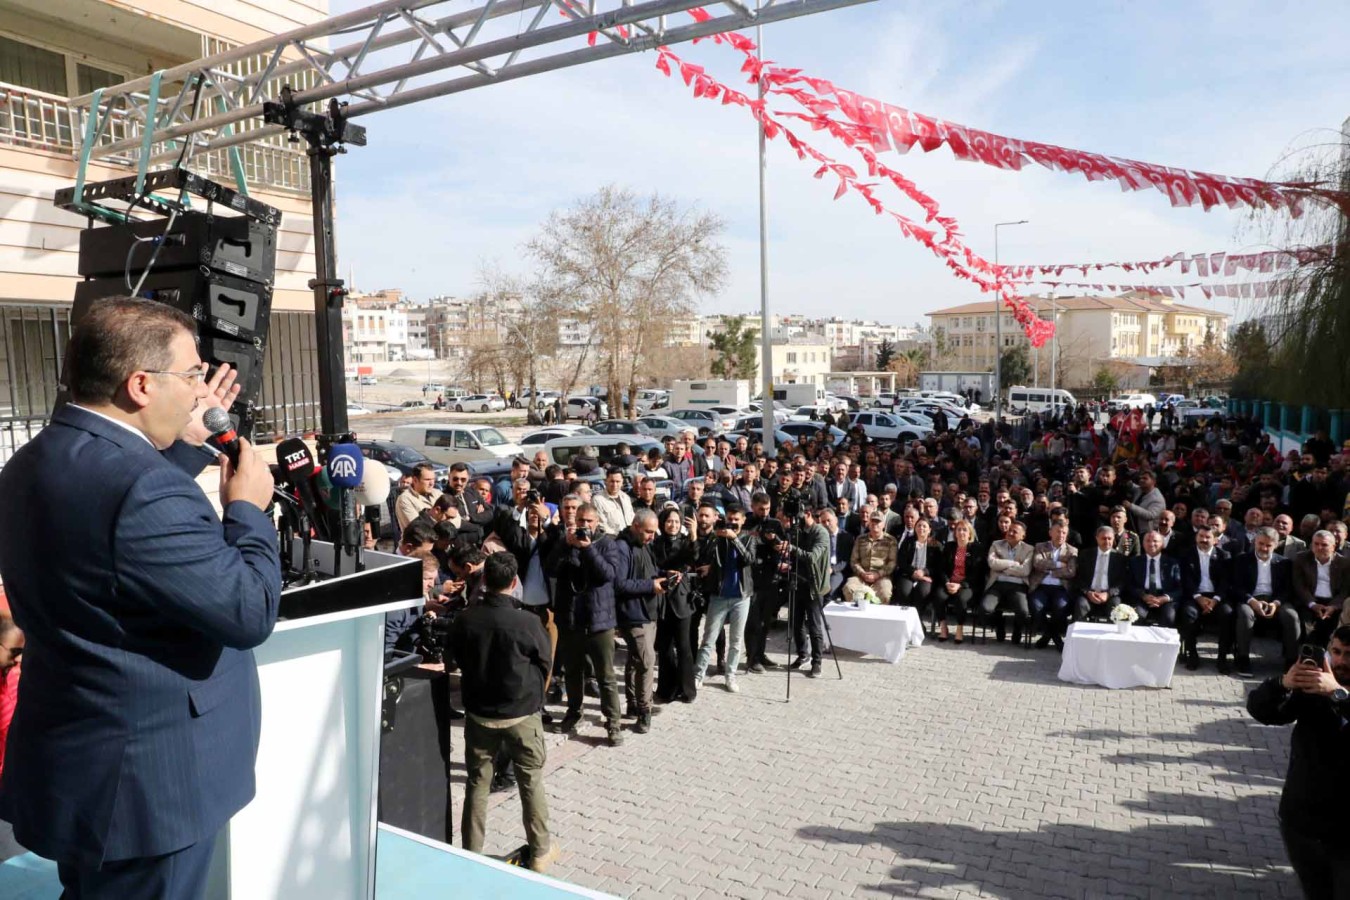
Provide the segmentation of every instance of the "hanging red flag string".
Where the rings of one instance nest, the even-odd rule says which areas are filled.
[[[1264,251],[1249,253],[1205,253],[1193,254],[1177,253],[1155,260],[1131,262],[1065,263],[1005,266],[1005,273],[1014,280],[1030,280],[1039,275],[1059,275],[1076,272],[1086,276],[1090,271],[1100,271],[1107,268],[1120,268],[1127,272],[1136,271],[1146,274],[1162,269],[1179,267],[1183,275],[1193,272],[1200,277],[1232,276],[1239,271],[1267,273],[1282,271],[1326,260],[1335,253],[1334,244],[1295,249]]]
[[[761,99],[753,100],[717,81],[702,67],[685,61],[665,47],[658,49],[657,69],[670,77],[676,69],[696,98],[722,101],[723,105],[744,106],[764,128],[766,139],[773,140],[782,137],[802,161],[810,160],[817,165],[814,175],[819,180],[831,175],[837,179],[836,200],[851,191],[862,197],[877,214],[893,217],[904,236],[920,243],[937,256],[958,276],[974,283],[983,291],[996,293],[1011,310],[1033,346],[1042,346],[1053,333],[1053,325],[1041,319],[1011,287],[1009,280],[994,266],[964,245],[956,220],[942,214],[936,201],[899,173],[879,163],[871,149],[856,145],[859,135],[848,123],[824,122],[819,125],[858,150],[868,164],[869,177],[885,179],[924,209],[928,222],[941,227],[942,234],[888,208],[876,193],[877,183],[861,181],[855,169],[828,156],[780,122]]]

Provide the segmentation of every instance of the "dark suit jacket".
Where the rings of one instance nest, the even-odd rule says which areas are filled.
[[[1192,599],[1200,591],[1200,568],[1199,551],[1192,546],[1176,557],[1181,570],[1182,588],[1182,599]],[[1214,592],[1225,601],[1230,599],[1229,585],[1230,579],[1231,557],[1223,550],[1213,549],[1208,570]]]
[[[1233,558],[1230,567],[1230,581],[1231,601],[1235,604],[1245,604],[1255,591],[1257,576],[1256,558],[1254,552],[1248,552]],[[1271,575],[1273,599],[1283,602],[1290,601],[1291,563],[1286,558],[1272,553],[1272,566]]]
[[[855,541],[855,535],[841,530],[836,534],[836,560],[831,569],[832,574],[843,574],[846,578],[848,575],[849,565]]]
[[[1306,550],[1292,560],[1292,578],[1294,597],[1299,603],[1301,610],[1306,610],[1314,600],[1317,578],[1317,566],[1316,559],[1311,550]],[[1350,559],[1333,554],[1330,566],[1330,584],[1333,595],[1329,603],[1339,608],[1344,606],[1344,602],[1350,590]]]
[[[967,547],[965,575],[960,584],[970,587],[974,592],[983,591],[987,576],[986,568],[987,546],[977,541],[972,541]],[[950,542],[942,547],[940,572],[941,580],[935,576],[934,582],[939,585],[952,580],[955,566],[956,543]],[[935,564],[934,571],[939,568]],[[913,544],[912,540],[907,543]]]
[[[1086,593],[1091,587],[1096,568],[1099,549],[1095,543],[1081,549],[1073,583],[1074,591],[1078,594]],[[1107,568],[1108,592],[1111,596],[1119,597],[1128,579],[1129,559],[1113,551]]]
[[[934,584],[939,584],[945,579],[944,556],[944,544],[930,537],[927,547],[927,565],[928,573],[933,579]],[[898,548],[895,578],[912,576],[914,569],[914,560],[917,542],[913,536],[903,541]]]
[[[1146,586],[1148,557],[1143,554],[1129,558],[1128,565],[1128,576],[1124,593],[1124,599],[1133,604],[1142,603],[1142,598],[1147,591]],[[1158,564],[1161,590],[1175,602],[1180,599],[1182,587],[1179,566],[1175,560],[1161,554],[1158,558]]]
[[[15,618],[27,635],[22,692],[10,736],[0,795],[0,816],[14,824],[17,840],[45,858],[84,864],[170,853],[210,837],[255,795],[254,766],[260,730],[259,686],[252,649],[268,637],[276,621],[281,585],[276,531],[265,514],[246,502],[231,503],[219,518],[193,478],[210,459],[204,452],[181,443],[162,454],[136,434],[96,414],[68,404],[0,472],[0,568]]]

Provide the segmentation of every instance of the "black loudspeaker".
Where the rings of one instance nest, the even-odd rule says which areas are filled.
[[[169,219],[142,220],[122,225],[86,229],[81,234],[78,272],[83,277],[117,276],[125,280],[129,277],[133,284],[159,243],[164,244],[156,259],[154,270],[202,268],[271,286],[275,269],[277,230],[275,225],[241,216],[225,217],[186,209],[175,219],[171,230],[166,235]]]
[[[166,304],[187,313],[198,323],[199,334],[204,338],[211,332],[237,339],[258,339],[265,347],[272,300],[272,289],[265,284],[218,273],[203,267],[179,270],[161,270],[157,267],[144,280],[138,296]],[[78,324],[93,301],[112,296],[126,296],[129,292],[124,276],[118,275],[87,280],[77,285],[71,325]]]
[[[261,387],[273,292],[277,236],[276,223],[243,216],[221,216],[186,209],[176,217],[170,230],[168,217],[86,229],[81,233],[78,271],[88,279],[76,287],[70,327],[75,328],[93,304],[102,299],[130,294],[130,285],[142,282],[136,295],[177,308],[196,320],[201,357],[214,368],[226,362],[238,371],[239,399],[230,411],[240,433],[251,438]],[[142,280],[142,274],[154,255],[154,265]]]
[[[450,802],[450,758],[449,677],[444,673],[430,673],[420,669],[414,669],[401,676],[384,679],[384,724],[381,737],[378,783],[378,820],[439,841],[453,844],[455,819]]]

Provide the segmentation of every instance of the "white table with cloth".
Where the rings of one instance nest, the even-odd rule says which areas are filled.
[[[851,650],[883,658],[891,663],[899,663],[908,648],[922,645],[924,637],[922,623],[917,610],[913,607],[873,604],[866,604],[860,608],[851,603],[828,603],[824,610],[830,636],[837,647]]]
[[[1152,626],[1132,625],[1121,634],[1114,623],[1098,623],[1076,622],[1067,631],[1058,678],[1063,681],[1098,685],[1113,689],[1140,687],[1169,687],[1180,648],[1179,634],[1175,629]]]

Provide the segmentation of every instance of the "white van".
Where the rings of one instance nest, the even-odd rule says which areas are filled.
[[[518,444],[508,441],[496,428],[486,425],[431,423],[395,426],[392,433],[392,441],[414,447],[433,461],[444,463],[507,460],[523,455],[523,450]]]
[[[1048,388],[1030,388],[1023,386],[1014,386],[1009,389],[1008,408],[1015,413],[1041,413],[1051,411],[1052,407],[1062,409],[1068,406],[1077,406],[1076,398],[1068,391],[1061,389],[1052,391]]]

